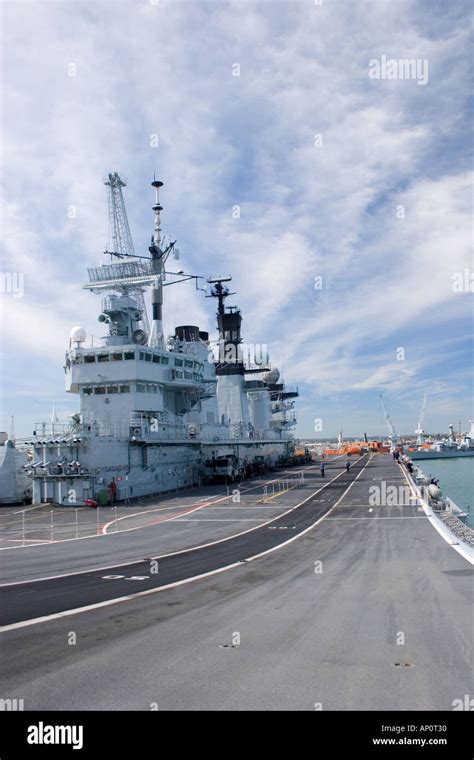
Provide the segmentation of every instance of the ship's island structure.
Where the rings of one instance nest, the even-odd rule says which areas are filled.
[[[89,338],[79,325],[72,329],[64,366],[66,391],[80,396],[80,410],[67,425],[38,423],[29,442],[35,454],[27,470],[33,481],[32,503],[75,504],[95,499],[112,487],[114,499],[125,500],[198,484],[219,474],[229,480],[287,461],[294,455],[295,443],[291,430],[296,423],[294,400],[298,395],[297,388],[286,388],[276,367],[272,369],[264,352],[250,366],[243,355],[241,331],[242,315],[236,306],[226,306],[230,276],[209,278],[207,288],[199,287],[202,277],[166,271],[166,263],[176,253],[175,242],[162,237],[160,191],[163,183],[155,179],[154,229],[147,256],[135,255],[122,192],[126,182],[117,172],[106,176],[113,247],[109,263],[88,269],[89,282],[83,287],[103,297],[98,321],[109,331],[102,339]],[[186,280],[194,281],[196,287],[217,300],[218,345],[211,343],[208,333],[191,324],[178,326],[166,341],[163,331],[163,288]],[[152,319],[149,324],[144,296],[145,290],[151,288]]]

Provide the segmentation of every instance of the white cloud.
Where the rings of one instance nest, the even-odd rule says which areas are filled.
[[[308,394],[363,392],[377,387],[414,388],[430,374],[437,334],[449,325],[466,327],[467,301],[450,290],[451,273],[468,265],[470,178],[463,170],[457,149],[464,121],[468,37],[460,19],[439,28],[410,0],[393,3],[325,4],[299,3],[115,3],[111,22],[108,3],[36,3],[34,15],[28,3],[5,5],[6,46],[3,167],[7,261],[25,273],[27,288],[24,301],[6,302],[6,349],[12,357],[16,348],[59,361],[72,323],[85,323],[89,331],[97,330],[94,297],[81,290],[86,267],[98,263],[107,238],[105,195],[100,179],[107,170],[120,170],[130,177],[126,197],[136,249],[144,251],[151,229],[151,196],[146,185],[155,169],[163,180],[164,228],[178,237],[182,254],[179,266],[204,275],[231,270],[244,316],[245,340],[266,342],[275,363],[283,364],[287,380],[308,383]],[[431,79],[424,89],[409,81],[369,81],[368,60],[381,55],[429,58]],[[214,304],[184,285],[166,291],[167,322],[195,322],[205,329],[214,326]],[[400,340],[417,343],[417,353],[401,366],[392,357]],[[322,274],[326,287],[316,293],[314,276]],[[395,218],[397,203],[405,205],[405,220]],[[159,134],[159,149],[150,147],[150,134]],[[241,205],[241,219],[232,219],[233,205]],[[17,53],[29,39],[27,60]],[[77,218],[68,219],[68,206],[76,205]],[[240,63],[240,77],[232,77],[232,64]],[[70,62],[77,66],[76,77],[67,76]],[[324,144],[316,148],[313,136],[320,133]],[[413,333],[427,336],[413,342]]]

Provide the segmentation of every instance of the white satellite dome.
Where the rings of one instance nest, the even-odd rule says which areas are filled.
[[[70,337],[71,341],[79,343],[86,341],[86,333],[85,329],[81,326],[76,326],[71,329]]]
[[[271,370],[264,374],[264,381],[269,384],[275,384],[279,381],[280,374],[279,370],[275,367],[271,369]]]

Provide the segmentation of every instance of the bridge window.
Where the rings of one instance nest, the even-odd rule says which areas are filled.
[[[148,353],[146,353],[145,356],[145,361],[146,361],[150,362],[152,359],[152,355]]]
[[[165,356],[162,356],[161,359],[161,363],[165,365],[168,365],[169,363],[169,357]]]
[[[94,363],[95,361],[95,354],[91,355],[84,355],[84,363]]]
[[[114,385],[116,386],[107,386],[107,393],[110,394],[114,394],[118,393],[118,386]]]
[[[133,360],[135,357],[135,353],[134,351],[130,351],[128,352],[124,352],[124,359],[127,360]]]
[[[194,379],[193,378],[193,376],[191,372],[185,371],[184,374],[184,378],[190,380]]]
[[[153,355],[153,363],[160,363],[160,355],[155,355],[157,354]]]
[[[190,360],[185,360],[185,367],[192,368],[193,366],[193,362]]]
[[[175,377],[178,378],[182,378],[183,376],[183,372],[180,370],[176,370],[175,373]]]
[[[123,354],[120,352],[116,353],[111,354],[111,361],[121,361],[123,358]]]
[[[136,389],[138,393],[139,392],[145,393],[146,391],[146,385],[141,383],[137,383]]]
[[[175,366],[183,367],[183,360],[181,359],[175,358],[174,362]]]
[[[109,354],[99,354],[97,357],[98,362],[104,362],[109,361]]]
[[[120,393],[129,393],[130,391],[130,385],[119,385]]]
[[[86,387],[84,388],[83,389],[83,395],[91,395],[93,391],[94,390],[90,387]]]
[[[100,387],[95,387],[94,392],[97,395],[105,395],[106,391],[106,388],[102,386],[98,386]]]

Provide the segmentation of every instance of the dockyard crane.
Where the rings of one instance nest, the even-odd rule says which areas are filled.
[[[382,409],[389,431],[389,440],[391,448],[397,447],[398,443],[399,437],[396,431],[389,414],[386,409],[382,395],[380,393],[379,397],[381,402]]]
[[[423,446],[423,435],[424,431],[423,431],[422,427],[424,416],[426,406],[427,392],[425,391],[422,405],[418,422],[417,428],[415,432],[417,436],[416,442],[418,446]]]

